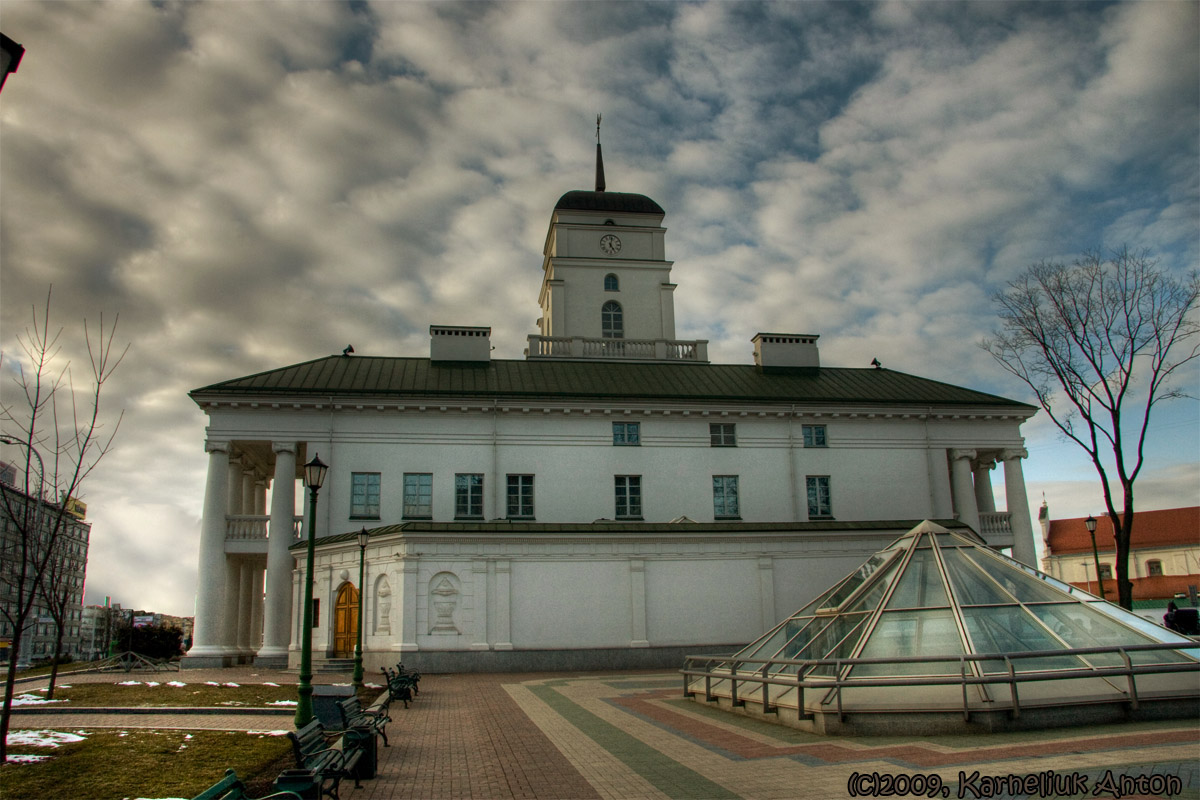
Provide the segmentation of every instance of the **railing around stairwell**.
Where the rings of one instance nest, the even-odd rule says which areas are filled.
[[[707,342],[703,340],[628,339],[576,337],[557,337],[530,335],[528,339],[527,357],[531,358],[596,359],[655,361],[667,360],[689,362],[707,363]]]
[[[1006,537],[1011,539],[1013,532],[1011,523],[1012,515],[1008,512],[981,512],[979,516],[980,520],[980,534],[986,539],[990,537]]]
[[[241,540],[245,541],[264,540],[268,539],[268,528],[270,517],[266,515],[227,515],[226,540]],[[293,520],[292,538],[297,540],[301,534],[302,517],[296,516]]]

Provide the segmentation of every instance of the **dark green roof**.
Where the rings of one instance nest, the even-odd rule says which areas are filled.
[[[643,195],[630,193],[576,190],[568,192],[561,197],[556,204],[555,209],[621,212],[622,213],[637,213],[665,215],[664,211],[655,201]]]
[[[198,402],[231,396],[314,396],[342,398],[468,398],[518,401],[550,398],[607,401],[687,401],[900,404],[1009,407],[1023,411],[1034,407],[1012,400],[887,369],[807,368],[762,370],[755,366],[670,363],[630,363],[591,361],[494,360],[482,363],[434,362],[426,358],[331,356],[194,389],[190,396]]]

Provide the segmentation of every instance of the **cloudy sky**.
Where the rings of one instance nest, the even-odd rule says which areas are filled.
[[[679,338],[707,338],[715,362],[751,363],[751,336],[760,330],[820,333],[823,364],[864,367],[876,356],[885,366],[1028,401],[1031,396],[976,346],[995,324],[988,296],[1034,260],[1065,259],[1094,246],[1147,247],[1180,275],[1200,264],[1200,48],[1198,3],[644,3],[4,2],[0,30],[28,49],[0,99],[0,327],[6,400],[21,356],[15,340],[53,283],[54,316],[81,377],[82,320],[121,314],[118,337],[132,344],[104,400],[125,414],[116,448],[85,487],[93,528],[87,599],[180,614],[192,613],[204,475],[204,416],[185,393],[214,382],[354,348],[366,355],[425,355],[430,324],[491,325],[498,358],[518,358],[535,326],[542,248],[553,203],[567,190],[592,188],[595,114],[602,112],[608,190],[647,194],[665,207]],[[1150,464],[1138,483],[1140,508],[1191,506],[1200,494],[1200,406],[1193,398],[1164,407],[1155,419]],[[1023,427],[1032,454],[1025,467],[1031,504],[1047,497],[1056,516],[1083,516],[1103,508],[1091,466],[1039,417]],[[1200,382],[1194,369],[1182,381],[1196,396]]]

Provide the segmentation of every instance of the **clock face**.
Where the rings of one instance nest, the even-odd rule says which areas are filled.
[[[600,248],[606,255],[615,255],[621,250],[622,244],[620,239],[616,236],[611,234],[607,234],[600,239]]]

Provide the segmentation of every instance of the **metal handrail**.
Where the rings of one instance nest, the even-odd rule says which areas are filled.
[[[762,707],[765,714],[774,711],[768,699],[768,687],[774,685],[797,689],[798,714],[805,719],[803,693],[805,688],[821,689],[834,694],[839,718],[843,719],[842,690],[847,688],[962,685],[963,717],[969,720],[970,708],[967,687],[972,686],[1008,685],[1012,714],[1018,718],[1021,712],[1017,684],[1038,681],[1127,677],[1129,686],[1128,700],[1135,711],[1139,704],[1135,675],[1200,672],[1200,660],[1152,664],[1133,664],[1129,652],[1197,649],[1188,643],[1176,642],[1054,650],[1030,651],[1014,653],[968,654],[846,659],[776,659],[707,654],[685,656],[684,677],[684,696],[693,697],[689,677],[704,677],[706,700],[714,700],[711,687],[713,677],[731,681],[732,705],[738,705],[737,681],[762,685]],[[843,678],[843,668],[875,664],[920,663],[942,663],[959,660],[959,674]],[[1013,662],[1025,659],[1109,653],[1120,656],[1124,665],[1017,672]],[[834,665],[834,676],[812,676],[799,668],[795,675],[769,674],[772,666],[820,667]],[[968,674],[967,663],[975,661],[1001,661],[1006,665],[1003,671],[976,675]],[[697,661],[706,662],[703,669],[690,668]],[[749,670],[737,671],[747,665],[762,665]]]

